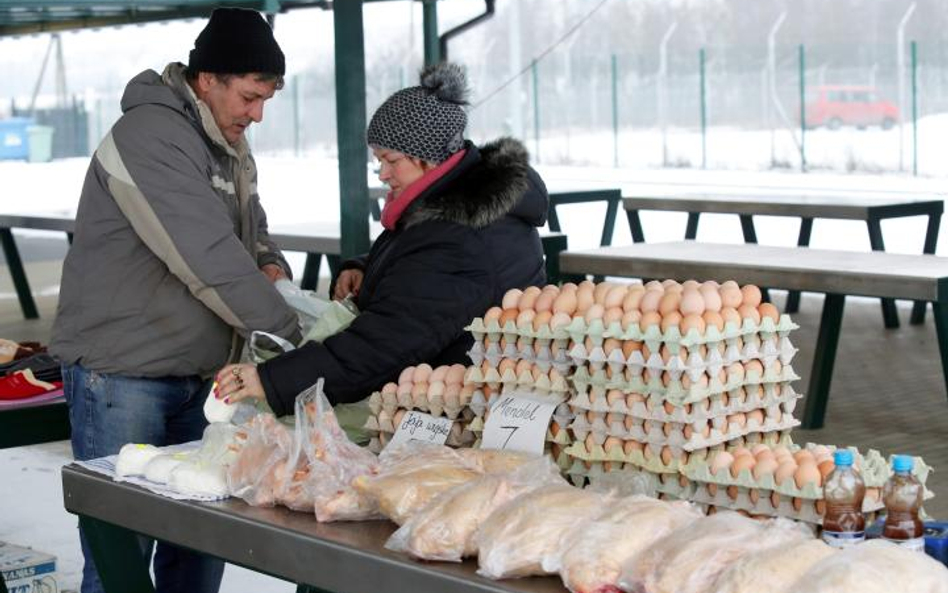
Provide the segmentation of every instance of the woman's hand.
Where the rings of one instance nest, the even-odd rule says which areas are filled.
[[[364,276],[364,272],[358,269],[350,268],[341,272],[336,282],[333,297],[334,300],[344,300],[348,295],[358,296]]]
[[[216,374],[216,389],[214,394],[217,399],[223,399],[228,405],[247,398],[265,399],[265,394],[255,366],[251,364],[235,364],[226,366]]]

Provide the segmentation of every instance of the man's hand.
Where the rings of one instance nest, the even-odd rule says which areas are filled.
[[[364,272],[358,269],[350,268],[341,272],[336,282],[333,298],[335,300],[342,300],[351,294],[353,296],[358,296],[364,277]]]
[[[271,264],[266,264],[260,268],[262,272],[272,284],[278,280],[283,279],[289,279],[282,267],[277,264],[269,263]]]

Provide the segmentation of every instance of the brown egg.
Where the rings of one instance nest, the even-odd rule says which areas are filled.
[[[664,436],[667,437],[671,435],[674,431],[675,429],[673,424],[671,423],[664,423],[662,426]]]
[[[484,321],[485,325],[490,323],[492,321],[498,321],[504,311],[499,307],[491,307],[484,315]]]
[[[736,478],[742,470],[752,470],[755,466],[756,462],[753,456],[749,455],[744,456],[736,456],[734,461],[730,467],[730,472],[732,476]]]
[[[728,496],[732,500],[736,500],[739,494],[739,490],[737,486],[733,485],[727,487],[726,491]]]
[[[424,363],[417,365],[411,379],[416,383],[421,382],[428,382],[431,375],[433,371],[432,367],[428,363]]]
[[[541,293],[541,289],[536,286],[530,286],[523,290],[523,292],[515,307],[522,311],[534,309],[536,302]]]
[[[637,310],[632,310],[624,313],[621,320],[621,326],[624,331],[629,331],[633,325],[637,325],[641,319],[641,313]]]
[[[534,308],[538,314],[547,311],[551,311],[554,303],[559,294],[559,289],[555,288],[554,290],[542,290],[541,293],[537,298],[534,304]]]
[[[753,452],[749,449],[742,445],[741,445],[734,448],[731,453],[735,458],[743,456],[746,457],[753,457]]]
[[[794,480],[797,487],[801,489],[807,484],[812,484],[819,488],[822,484],[822,480],[820,472],[817,466],[813,463],[805,462],[807,463],[800,464],[794,475]]]
[[[721,469],[729,469],[736,459],[732,454],[724,451],[720,451],[714,455],[710,463],[710,469],[711,473],[716,475]]]
[[[704,485],[709,496],[714,497],[717,495],[718,489],[718,485],[715,483],[708,483]]]
[[[722,300],[717,288],[706,283],[699,288],[699,292],[704,302],[705,312],[720,312],[722,305]]]
[[[753,470],[753,475],[755,479],[759,480],[765,475],[771,475],[778,470],[779,465],[774,458],[758,458]]]
[[[805,449],[802,449],[792,454],[792,456],[795,462],[799,465],[801,465],[807,462],[815,463],[815,458],[813,454],[809,451]]]
[[[520,311],[516,309],[504,309],[498,321],[501,328],[505,327],[508,322],[512,322],[515,323]]]
[[[728,307],[724,307],[721,311],[721,315],[723,319],[725,324],[733,324],[739,327],[742,325],[742,319],[740,315],[735,308]]]
[[[814,505],[816,513],[821,516],[825,516],[826,510],[826,504],[825,500],[816,500]]]
[[[602,305],[597,303],[592,305],[587,309],[585,313],[584,318],[587,324],[588,325],[597,320],[601,320],[605,312]]]
[[[607,356],[611,354],[613,350],[620,349],[621,352],[621,341],[617,339],[613,338],[609,338],[604,340],[603,347],[603,351]]]
[[[774,323],[778,323],[780,315],[778,309],[771,303],[761,303],[758,307],[759,316],[762,320],[766,318],[772,319]]]
[[[660,290],[649,290],[642,296],[639,307],[643,315],[653,312],[658,312],[660,304],[664,295],[664,291]]]
[[[516,319],[516,325],[519,327],[532,327],[532,323],[536,315],[535,311],[531,309],[527,309],[520,312]]]
[[[633,451],[641,451],[644,449],[644,445],[638,441],[630,440],[626,440],[623,444],[623,452],[627,455],[631,455]]]
[[[681,301],[681,295],[676,292],[666,290],[661,299],[659,305],[659,312],[664,316],[668,315],[674,312],[677,314]]]
[[[639,284],[635,284],[630,286],[622,303],[622,308],[624,312],[639,311],[640,304],[645,293],[645,287]]]
[[[399,384],[404,383],[412,383],[413,379],[415,368],[414,366],[409,366],[402,370],[399,376],[398,381]]]
[[[538,331],[545,325],[549,326],[552,316],[552,312],[548,310],[536,313],[533,319],[533,327],[534,331]]]
[[[497,369],[498,373],[502,375],[508,371],[516,372],[516,367],[517,361],[512,359],[504,358],[499,362]]]
[[[754,285],[746,285],[741,288],[742,304],[751,306],[756,308],[757,306],[761,304],[762,298],[762,294],[759,288]]]
[[[829,474],[835,469],[835,465],[833,459],[826,459],[818,464],[818,468],[820,472],[821,478],[824,482]]]
[[[627,407],[631,409],[635,404],[644,403],[645,399],[643,394],[632,392],[634,393],[629,393],[626,397],[626,403]],[[630,419],[633,417],[629,417]]]
[[[628,293],[628,287],[625,285],[616,285],[611,287],[605,295],[603,302],[604,307],[607,309],[615,307],[621,308],[625,298]]]
[[[602,318],[604,326],[608,328],[614,323],[619,323],[620,325],[624,314],[621,307],[613,307],[605,310]]]
[[[781,499],[780,494],[776,492],[772,492],[770,496],[771,505],[775,509],[779,508],[780,503]]]
[[[413,398],[417,398],[426,394],[430,385],[426,382],[415,382],[412,387],[411,394]]]
[[[756,409],[746,413],[747,424],[750,425],[756,422],[756,426],[761,426],[764,422],[764,410]]]
[[[572,322],[572,318],[568,313],[559,312],[554,314],[551,318],[549,324],[552,331],[558,328],[568,326]]]
[[[672,357],[676,356],[686,360],[688,354],[686,349],[683,346],[674,351],[666,345],[662,345],[660,349],[660,355],[664,364],[668,364]]]
[[[788,479],[793,479],[798,466],[792,461],[786,461],[784,462],[780,462],[777,470],[775,474],[775,482],[779,485],[783,485]]]
[[[625,419],[625,415],[619,413],[611,412],[606,414],[605,418],[605,422],[607,426],[612,426],[613,424],[617,424],[622,425]]]
[[[529,360],[524,359],[517,361],[514,370],[515,374],[519,377],[524,373],[532,373],[533,367],[533,363]]]
[[[448,365],[442,365],[433,369],[428,380],[430,384],[431,383],[440,382],[444,382],[451,367]]]
[[[613,389],[606,392],[606,400],[609,406],[613,406],[625,401],[625,394],[620,391],[621,390]]]
[[[756,505],[759,500],[760,496],[758,489],[750,489],[748,492],[748,496],[752,504]],[[755,468],[756,470],[756,465]]]
[[[427,395],[430,400],[430,398],[443,397],[445,395],[446,387],[445,383],[442,381],[438,381],[436,382],[432,381],[429,385],[427,391]]]
[[[745,376],[745,367],[742,363],[738,362],[734,362],[726,368],[726,376],[736,376],[738,381],[742,381]]]
[[[604,450],[608,453],[613,449],[622,450],[623,443],[621,439],[611,436],[607,437],[603,445]]]
[[[798,513],[802,511],[803,503],[803,499],[802,499],[798,497],[793,497],[792,500],[792,505],[794,509]]]
[[[685,289],[681,298],[679,309],[683,316],[694,315],[700,315],[704,313],[706,307],[700,292],[695,288],[690,289]]]
[[[661,459],[663,464],[667,466],[671,464],[675,459],[672,451],[670,447],[664,446],[661,452]]]
[[[562,284],[560,288],[560,292],[570,292],[574,293],[578,290],[578,286],[574,283],[570,282],[567,282]]]
[[[741,305],[742,295],[739,288],[722,285],[719,290],[722,306],[722,311],[726,308],[731,308],[736,309]]]
[[[616,283],[610,282],[601,282],[603,283],[596,284],[594,290],[594,299],[596,303],[600,304],[604,304],[606,296],[611,289],[616,286]]]
[[[553,303],[553,309],[554,313],[563,313],[571,316],[576,311],[577,305],[577,294],[571,291],[562,291],[556,298]]]
[[[519,301],[523,294],[522,290],[514,288],[507,291],[503,297],[502,302],[502,309],[517,309]]]
[[[747,376],[752,374],[763,375],[764,370],[761,361],[757,360],[751,360],[743,364],[746,377]]]
[[[587,285],[583,285],[576,291],[577,304],[575,314],[583,314],[595,303],[593,295],[593,289]]]
[[[760,324],[760,314],[757,307],[745,304],[738,307],[738,313],[742,319],[750,319],[756,324]]]
[[[672,311],[662,315],[661,328],[662,332],[667,332],[673,327],[679,327],[682,320],[681,314],[676,311]]]
[[[706,328],[715,327],[720,331],[723,331],[725,322],[720,313],[710,310],[706,310],[702,316],[705,323]]]
[[[406,412],[407,411],[403,409],[399,409],[395,414],[393,418],[393,426],[399,426]]]
[[[630,356],[631,356],[633,352],[641,350],[643,346],[642,342],[631,340],[627,340],[622,342],[622,349],[623,355],[627,361]]]
[[[706,322],[702,317],[696,314],[685,315],[681,322],[680,330],[683,335],[686,335],[693,330],[696,330],[699,335],[704,335],[706,328]]]
[[[661,315],[655,311],[651,311],[649,312],[644,312],[639,322],[640,329],[643,333],[650,327],[654,326],[661,327],[662,319]]]

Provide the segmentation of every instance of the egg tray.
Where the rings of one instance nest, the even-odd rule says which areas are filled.
[[[590,484],[602,478],[605,474],[609,474],[612,479],[615,475],[626,476],[629,482],[644,479],[648,485],[647,489],[650,495],[661,494],[666,494],[678,500],[690,500],[696,486],[681,474],[663,473],[655,473],[641,469],[631,464],[625,463],[618,467],[609,462],[602,462],[574,460],[566,474],[571,478],[578,477],[588,480]],[[621,496],[635,493],[620,491]],[[610,484],[615,486],[615,481],[611,479]]]
[[[791,366],[787,364],[778,373],[771,367],[762,374],[754,372],[746,374],[743,379],[738,379],[735,373],[730,376],[725,384],[716,377],[710,379],[707,386],[691,383],[686,388],[681,380],[671,380],[666,386],[659,376],[649,377],[647,381],[645,375],[636,377],[619,374],[609,375],[605,369],[590,374],[585,367],[579,367],[569,379],[573,384],[576,392],[588,391],[589,387],[601,387],[608,390],[617,389],[626,393],[659,394],[663,401],[668,401],[677,406],[692,404],[719,394],[729,392],[741,387],[771,383],[787,383],[800,379]]]
[[[804,484],[802,488],[798,487],[793,479],[784,480],[781,484],[777,484],[773,474],[765,474],[758,478],[754,477],[751,470],[743,469],[735,478],[729,468],[721,468],[712,474],[710,466],[714,456],[709,456],[705,459],[693,459],[681,467],[681,472],[694,482],[715,484],[723,487],[733,486],[777,492],[783,496],[814,500],[823,499],[823,488],[811,482]],[[849,447],[858,463],[861,475],[867,488],[881,488],[891,475],[890,466],[875,449],[863,455],[853,447]],[[916,468],[913,472],[924,486],[931,469],[920,457],[915,457]],[[935,496],[925,487],[925,499]]]
[[[571,445],[573,441],[568,431],[563,429],[556,431],[548,428],[545,438],[545,443],[556,444],[565,447]],[[485,418],[479,417],[475,417],[467,427],[479,440],[484,429]]]
[[[469,396],[460,395],[457,402],[445,402],[444,397],[439,395],[431,396],[424,394],[420,396],[388,394],[377,392],[371,395],[369,399],[370,410],[377,416],[384,411],[392,415],[399,409],[421,411],[436,416],[443,416],[454,420],[460,417],[470,402]]]
[[[799,400],[802,396],[795,391],[790,384],[768,383],[761,387],[762,397],[745,395],[741,398],[741,388],[727,392],[728,404],[724,405],[724,394],[717,394],[707,399],[681,407],[673,406],[670,414],[666,408],[664,399],[659,395],[653,393],[646,398],[640,394],[630,394],[616,400],[610,405],[607,399],[607,390],[600,387],[591,387],[587,390],[576,394],[567,402],[576,413],[587,411],[606,414],[618,414],[632,416],[636,418],[666,422],[691,423],[700,422],[740,412],[746,413],[756,409],[767,408]],[[792,412],[794,408],[784,408],[785,412]]]
[[[570,324],[553,329],[546,323],[536,330],[531,323],[524,323],[518,326],[514,321],[508,321],[502,328],[496,319],[486,324],[480,316],[464,329],[472,334],[476,341],[488,340],[497,342],[503,337],[511,341],[520,337],[551,342],[570,339],[574,342],[583,342],[590,337],[595,345],[601,345],[605,339],[611,338],[644,342],[652,350],[657,350],[661,344],[687,347],[717,343],[738,337],[756,334],[766,337],[775,334],[782,337],[799,327],[784,313],[776,323],[769,316],[758,323],[746,318],[738,325],[732,322],[726,324],[723,331],[712,325],[702,334],[693,328],[683,337],[678,326],[669,327],[664,333],[657,325],[652,325],[643,331],[636,323],[623,329],[619,322],[613,322],[606,328],[600,318],[587,323],[581,316],[574,317]]]
[[[507,343],[503,349],[499,342],[487,342],[475,341],[471,349],[466,353],[474,365],[480,367],[486,360],[490,367],[497,368],[502,360],[506,359],[518,361],[525,360],[535,364],[545,372],[552,368],[564,375],[568,374],[575,365],[572,358],[568,354],[568,345],[556,346],[545,344],[538,347],[530,344],[523,344]]]
[[[589,371],[594,372],[607,367],[614,373],[628,369],[632,376],[642,375],[646,370],[659,373],[668,372],[675,380],[686,374],[695,382],[703,374],[716,377],[721,370],[735,363],[746,363],[757,359],[765,367],[771,367],[776,360],[785,365],[790,364],[798,350],[787,337],[762,340],[752,335],[741,345],[738,340],[729,344],[720,343],[720,348],[710,348],[703,354],[696,349],[692,350],[683,358],[679,352],[665,360],[659,351],[652,351],[647,359],[641,350],[634,350],[627,358],[620,347],[616,347],[607,354],[601,345],[588,349],[584,343],[571,344],[568,354],[575,367],[586,366]]]
[[[566,425],[572,418],[573,414],[566,402],[569,394],[563,393],[526,389],[518,385],[506,385],[498,391],[491,391],[487,392],[483,389],[478,389],[473,392],[468,408],[477,416],[486,417],[487,412],[499,396],[514,393],[548,401],[554,401],[560,404],[554,414],[554,419],[558,416],[568,418]]]
[[[577,415],[569,427],[576,440],[585,440],[589,435],[597,445],[602,445],[609,436],[627,440],[633,440],[655,446],[667,446],[677,453],[679,449],[688,452],[700,449],[705,449],[756,433],[767,433],[789,430],[801,424],[791,415],[797,400],[772,406],[764,410],[764,420],[761,424],[755,419],[746,420],[744,425],[739,425],[735,422],[728,423],[727,428],[722,430],[726,417],[722,416],[694,423],[664,422],[635,419],[629,428],[625,423],[614,422],[607,426],[603,418],[597,418],[591,423],[586,415]],[[685,436],[688,426],[691,430],[690,436]]]
[[[525,371],[517,375],[511,368],[500,374],[496,368],[483,369],[479,367],[473,366],[468,368],[465,378],[465,384],[470,383],[476,386],[487,385],[498,385],[504,387],[513,387],[519,389],[527,389],[539,393],[546,393],[565,396],[570,390],[570,386],[565,376],[552,369],[548,372],[537,375]]]

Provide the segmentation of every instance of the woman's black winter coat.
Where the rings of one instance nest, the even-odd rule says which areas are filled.
[[[527,151],[519,141],[504,138],[479,148],[467,142],[467,152],[459,164],[415,199],[402,216],[394,230],[382,232],[366,257],[344,263],[343,268],[360,267],[365,273],[357,301],[361,313],[349,328],[321,343],[310,343],[257,367],[269,402],[277,415],[292,413],[295,396],[321,378],[325,378],[325,393],[334,404],[361,400],[397,377],[403,368],[425,362],[434,366],[457,363],[470,364],[466,354],[472,344],[472,337],[462,329],[492,306],[498,305],[507,289],[545,284],[542,246],[537,229],[546,223],[549,196],[541,179],[529,165]]]

